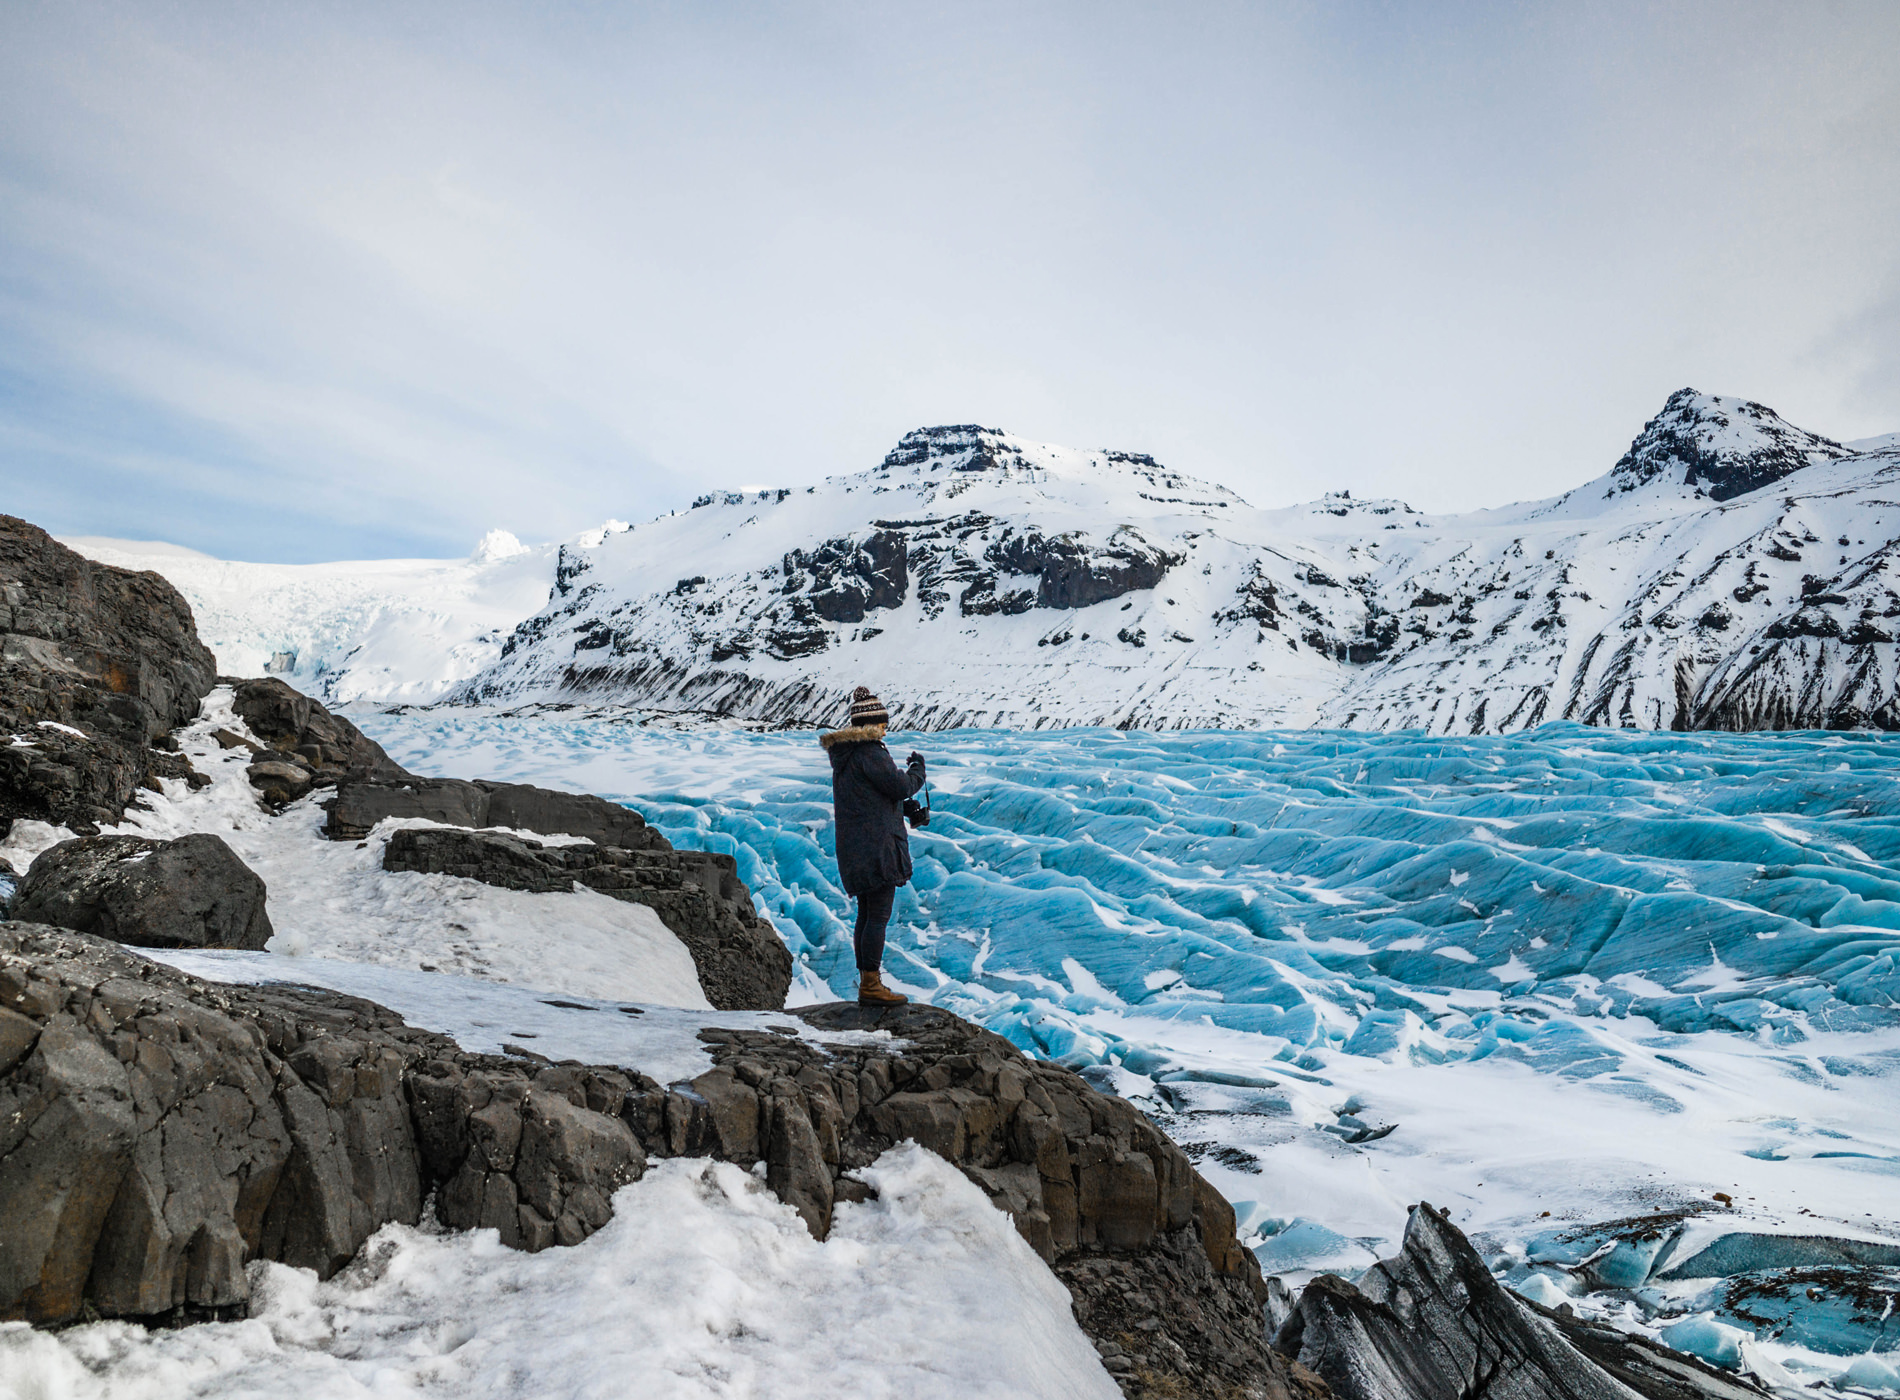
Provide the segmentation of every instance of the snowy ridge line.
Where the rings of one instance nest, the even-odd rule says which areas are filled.
[[[869,684],[908,728],[1341,728],[1494,735],[1557,719],[1634,729],[1900,728],[1900,447],[1883,438],[1846,446],[1792,426],[1760,404],[1685,390],[1674,393],[1608,473],[1555,499],[1448,517],[1336,493],[1305,505],[1270,511],[1134,453],[1067,449],[968,424],[913,431],[877,467],[805,488],[708,493],[691,509],[634,526],[616,520],[558,546],[526,550],[498,531],[468,561],[299,566],[230,565],[166,547],[134,559],[123,542],[75,541],[101,558],[158,568],[190,598],[227,671],[270,667],[330,701],[612,705],[781,725],[835,723],[851,686]]]
[[[878,468],[803,491],[714,495],[694,510],[636,527],[568,555],[549,606],[517,628],[494,665],[449,693],[457,701],[585,700],[699,711],[768,724],[831,722],[850,684],[869,683],[911,729],[1105,727],[1161,730],[1322,725],[1451,733],[1502,733],[1554,719],[1637,729],[1900,728],[1894,642],[1900,451],[1857,452],[1788,424],[1761,405],[1686,391],[1675,393],[1608,474],[1551,501],[1458,517],[1424,517],[1398,502],[1356,502],[1341,494],[1289,511],[1255,511],[1234,495],[1127,454],[1078,452],[971,426],[913,432]]]

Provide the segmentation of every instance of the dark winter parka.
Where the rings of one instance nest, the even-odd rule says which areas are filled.
[[[922,787],[925,773],[920,759],[901,772],[873,726],[854,726],[820,736],[832,764],[837,858],[843,889],[853,898],[875,889],[909,883],[912,868],[902,803]]]

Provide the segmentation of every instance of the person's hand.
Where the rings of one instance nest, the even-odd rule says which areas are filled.
[[[913,750],[907,757],[907,766],[921,767],[925,765],[925,760],[922,754]]]

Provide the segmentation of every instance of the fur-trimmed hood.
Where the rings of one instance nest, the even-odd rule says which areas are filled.
[[[824,733],[820,737],[820,744],[828,750],[838,744],[880,741],[884,738],[884,726],[870,725],[858,725]]]

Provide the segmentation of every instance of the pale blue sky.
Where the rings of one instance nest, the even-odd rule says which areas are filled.
[[[464,552],[492,525],[535,540],[663,511],[716,484],[798,484],[871,465],[911,426],[974,420],[1052,442],[1137,449],[1273,506],[1341,488],[1455,510],[1552,493],[1605,470],[1670,391],[1683,385],[1764,400],[1801,425],[1845,439],[1900,427],[1900,4],[1124,5],[91,5],[67,1],[0,8],[0,508],[66,532],[164,538],[232,557],[286,560]]]

